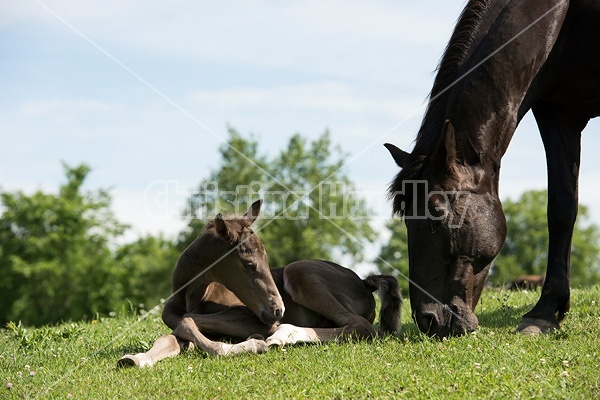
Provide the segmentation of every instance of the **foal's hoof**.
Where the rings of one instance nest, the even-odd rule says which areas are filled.
[[[556,323],[541,319],[535,318],[523,318],[521,322],[517,328],[517,332],[528,335],[535,335],[549,333],[560,328],[558,324]]]
[[[249,340],[245,342],[245,349],[250,352],[256,354],[261,354],[266,352],[270,349],[269,348],[267,344],[264,340],[250,339]]]
[[[136,357],[132,355],[127,354],[117,361],[117,367],[119,368],[136,367],[140,367],[140,365],[139,361]]]
[[[248,337],[246,340],[254,339],[259,340],[265,341],[265,337],[263,335],[259,334],[253,334],[249,336]]]
[[[272,347],[276,347],[283,348],[284,346],[284,342],[279,338],[277,338],[271,337],[267,339],[266,343],[269,348]]]

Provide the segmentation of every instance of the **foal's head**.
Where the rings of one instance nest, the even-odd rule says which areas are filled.
[[[282,318],[284,311],[284,304],[271,274],[265,249],[260,240],[251,228],[259,213],[263,201],[259,200],[252,204],[246,214],[241,217],[224,217],[219,214],[214,220],[212,228],[225,245],[226,255],[211,272],[211,277],[229,289],[263,322],[269,324],[275,323]]]

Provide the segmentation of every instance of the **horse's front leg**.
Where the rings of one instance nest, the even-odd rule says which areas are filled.
[[[202,334],[196,321],[200,319],[205,319],[211,315],[193,315],[189,316],[184,316],[180,323],[172,333],[179,339],[185,341],[189,341],[208,354],[212,356],[231,356],[243,353],[248,353],[259,354],[267,351],[268,347],[265,341],[252,338],[240,343],[232,344],[216,341],[212,341]]]
[[[587,123],[589,118],[578,114],[573,109],[567,109],[563,106],[540,102],[533,109],[541,134],[546,152],[548,175],[548,222],[549,242],[547,272],[540,299],[532,310],[524,316],[518,328],[519,332],[531,334],[542,333],[559,328],[559,323],[569,309],[570,297],[569,283],[571,242],[578,209],[578,176],[580,163],[581,139],[581,132]]]
[[[152,347],[148,352],[135,354],[136,355],[127,354],[117,361],[117,367],[150,367],[162,359],[178,355],[183,350],[188,350],[192,348],[191,343],[180,340],[174,335],[172,334],[159,337],[154,343]]]

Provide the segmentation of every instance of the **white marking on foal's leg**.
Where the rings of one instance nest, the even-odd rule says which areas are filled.
[[[273,335],[266,339],[267,346],[277,346],[282,347],[287,344],[304,343],[308,343],[319,342],[320,340],[314,329],[299,327],[289,324],[281,324]]]
[[[245,353],[258,354],[264,353],[268,350],[268,346],[264,340],[250,339],[240,343],[235,344],[221,343],[220,349],[217,351],[217,355],[226,356],[233,356],[239,354]]]
[[[154,360],[145,353],[139,353],[134,355],[126,354],[122,358],[118,360],[117,365],[119,367],[150,367],[154,365]]]
[[[166,335],[158,338],[154,343],[152,347],[148,352],[135,354],[136,355],[127,354],[117,361],[117,367],[151,367],[157,362],[165,358],[175,356],[179,354],[181,350],[186,350],[193,349],[193,344],[189,343],[179,342],[175,336],[171,335]]]

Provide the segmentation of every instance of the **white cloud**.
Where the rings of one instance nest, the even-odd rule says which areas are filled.
[[[92,113],[113,111],[119,108],[119,105],[111,104],[94,99],[67,99],[53,98],[49,99],[25,101],[18,106],[19,111],[26,117],[46,117],[58,115],[84,113]]]
[[[123,189],[118,189],[110,192],[113,196],[112,208],[117,219],[121,222],[131,226],[122,239],[123,242],[131,241],[140,236],[147,235],[157,235],[161,233],[165,234],[169,238],[175,238],[179,232],[183,230],[187,224],[186,220],[182,218],[180,214],[182,210],[171,210],[167,213],[158,214],[148,207],[148,199],[145,198],[145,192],[134,191]]]
[[[418,6],[405,2],[354,3],[350,6],[346,1],[333,1],[285,2],[238,2],[233,8],[230,3],[185,1],[164,2],[132,1],[125,2],[117,1],[40,1],[44,6],[31,2],[11,2],[5,5],[3,18],[6,25],[31,24],[51,26],[67,35],[77,36],[58,19],[63,20],[110,52],[119,48],[165,57],[178,57],[259,68],[269,68],[395,82],[397,74],[416,71],[412,57],[426,48],[438,46],[438,53],[430,55],[432,61],[426,73],[433,69],[455,22],[449,15],[457,15],[462,6],[462,1],[435,2],[430,0]]]
[[[241,110],[262,110],[266,112],[270,110],[293,110],[320,111],[334,113],[364,113],[370,115],[382,115],[393,118],[398,118],[404,114],[409,114],[420,106],[411,99],[404,99],[400,96],[389,91],[385,92],[360,88],[346,83],[338,82],[313,82],[303,84],[278,86],[273,88],[261,87],[242,87],[211,90],[199,90],[190,95],[190,101],[198,103],[204,107],[210,106],[225,113],[235,112]]]

